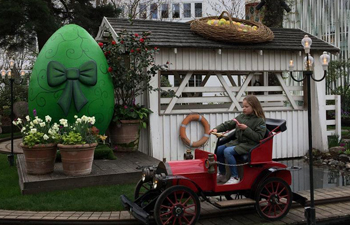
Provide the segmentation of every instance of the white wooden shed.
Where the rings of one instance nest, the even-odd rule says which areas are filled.
[[[144,20],[136,20],[131,24],[128,20],[113,18],[104,18],[96,40],[103,39],[104,31],[110,31],[115,38],[118,30],[126,29],[136,33],[151,31],[151,45],[160,48],[160,53],[155,56],[157,64],[171,63],[168,71],[162,71],[152,81],[152,86],[174,91],[178,97],[168,97],[157,92],[153,92],[143,98],[142,103],[148,105],[153,112],[150,117],[150,121],[147,132],[143,130],[139,150],[158,159],[176,160],[183,159],[183,154],[189,147],[184,145],[179,136],[180,126],[183,120],[188,114],[197,113],[205,117],[212,128],[213,127],[240,114],[242,109],[241,104],[245,94],[256,94],[262,104],[268,118],[286,119],[287,123],[287,131],[277,136],[274,141],[273,158],[291,158],[303,156],[308,150],[307,105],[303,83],[296,83],[289,78],[288,67],[290,59],[294,61],[295,69],[294,76],[302,76],[304,53],[301,40],[306,33],[299,29],[272,28],[275,36],[273,42],[254,44],[225,43],[208,40],[192,32],[189,23],[182,23]],[[327,106],[325,92],[325,81],[311,84],[313,136],[313,147],[324,151],[328,149],[327,135],[340,132],[340,114],[338,121],[326,121],[326,110],[334,110],[333,106]],[[339,49],[309,34],[312,40],[311,53],[315,60],[314,65],[314,76],[319,79],[323,76],[322,66],[318,59],[324,50],[335,55]],[[186,131],[189,138],[195,141],[202,138],[204,131],[200,122],[191,122]],[[206,144],[199,148],[214,152],[216,138],[212,136]],[[327,131],[327,125],[336,124],[336,131]]]

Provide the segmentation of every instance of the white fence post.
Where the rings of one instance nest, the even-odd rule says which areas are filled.
[[[326,111],[335,111],[334,115],[336,119],[332,120],[326,120],[326,125],[334,125],[336,129],[332,130],[328,130],[327,128],[327,136],[333,135],[337,135],[339,138],[339,142],[341,139],[341,99],[340,95],[326,95],[326,101],[329,100],[335,100],[335,104],[333,105],[326,105]]]
[[[336,121],[335,128],[336,133],[339,137],[339,142],[341,139],[341,97],[340,95],[336,95],[335,98],[335,123]]]

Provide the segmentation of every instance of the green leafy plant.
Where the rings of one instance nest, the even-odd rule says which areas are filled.
[[[117,40],[110,39],[107,43],[99,43],[106,57],[109,66],[108,71],[111,75],[114,87],[114,91],[116,102],[115,106],[114,119],[117,122],[122,119],[129,120],[137,119],[144,120],[151,111],[142,106],[135,105],[135,98],[145,92],[157,90],[150,85],[151,79],[157,74],[159,70],[164,70],[168,68],[168,63],[164,65],[159,65],[155,64],[154,54],[155,54],[160,50],[156,47],[151,47],[149,44],[151,32],[145,32],[141,34],[127,32],[125,29],[117,34]],[[146,124],[143,121],[140,125],[144,128]]]
[[[349,155],[350,155],[350,149],[348,149],[344,151],[344,154]]]
[[[19,118],[12,122],[20,129],[23,136],[23,144],[32,147],[37,144],[42,144],[57,143],[60,141],[59,126],[57,123],[51,124],[51,117],[47,115],[44,120],[36,116],[36,110],[33,111],[34,119],[26,115],[25,121]]]
[[[328,137],[328,146],[329,148],[337,146],[339,146],[340,142],[339,139],[339,135],[331,135],[329,136]]]
[[[121,120],[140,120],[140,126],[144,128],[146,128],[146,121],[145,121],[148,117],[151,112],[152,114],[152,111],[151,110],[140,105],[136,104],[136,105],[129,106],[123,105],[125,106],[117,105],[115,107],[115,115],[113,121],[116,122],[120,121]]]
[[[70,124],[69,124],[67,119],[60,119],[59,122],[61,126],[60,127],[59,132],[62,138],[61,137],[60,143],[63,144],[67,145],[86,144],[96,143],[100,137],[99,132],[97,128],[93,126],[95,122],[95,117],[88,117],[84,115],[80,118],[77,116],[73,117],[76,119],[74,123]]]

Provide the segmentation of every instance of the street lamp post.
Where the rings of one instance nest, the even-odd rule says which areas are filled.
[[[10,90],[11,98],[10,96],[11,106],[11,125],[10,129],[11,135],[11,152],[8,156],[8,159],[10,166],[14,166],[14,145],[13,141],[14,137],[14,129],[13,124],[14,116],[13,107],[14,101],[13,84],[18,84],[16,85],[22,84],[24,75],[25,75],[25,71],[23,69],[19,72],[15,66],[15,64],[14,60],[10,60],[9,63],[9,70],[6,71],[4,68],[1,70],[1,76],[5,84],[10,85]],[[20,79],[16,78],[16,74],[18,78],[18,72],[20,75]],[[8,79],[7,81],[6,79],[6,75]]]
[[[313,76],[312,65],[314,61],[313,57],[310,55],[310,51],[312,40],[306,34],[301,42],[304,48],[306,56],[304,59],[304,64],[305,62],[306,69],[303,73],[303,79],[296,79],[293,75],[293,71],[294,67],[293,60],[290,60],[289,68],[291,77],[294,81],[299,82],[306,80],[307,84],[307,94],[308,116],[308,129],[309,149],[308,154],[309,152],[309,159],[310,193],[310,206],[305,208],[305,215],[308,224],[312,224],[312,225],[316,224],[316,214],[314,202],[314,193],[313,170],[313,166],[312,143],[312,132],[311,109],[311,79],[317,82],[321,82],[326,77],[328,65],[330,58],[326,51],[321,55],[320,59],[324,72],[322,79],[315,79]]]

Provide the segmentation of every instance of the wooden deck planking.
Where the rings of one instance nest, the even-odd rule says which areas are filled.
[[[23,155],[18,155],[17,160],[17,164],[19,177],[19,181],[22,194],[31,194],[49,191],[60,190],[65,190],[90,186],[111,185],[131,183],[135,183],[140,179],[141,171],[136,167],[145,166],[157,165],[160,161],[143,153],[137,152],[133,152],[131,153],[116,153],[117,160],[94,160],[91,174],[77,177],[67,176],[63,173],[62,163],[55,163],[54,173],[44,175],[30,175],[26,173],[26,168]]]

